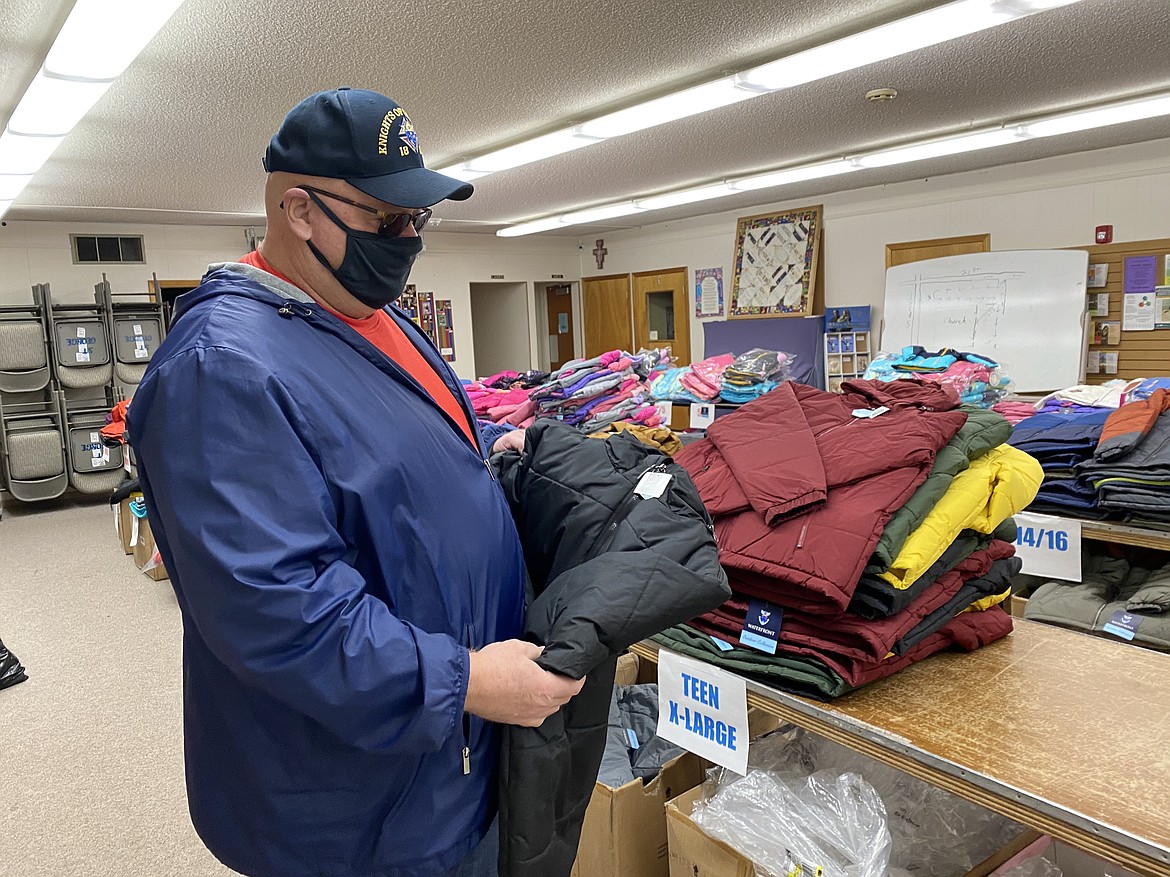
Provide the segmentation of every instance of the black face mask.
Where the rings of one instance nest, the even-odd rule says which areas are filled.
[[[413,263],[424,247],[420,236],[385,238],[375,233],[351,229],[334,214],[314,192],[308,192],[309,196],[328,218],[345,232],[347,237],[346,251],[341,265],[335,270],[310,240],[307,244],[314,255],[347,291],[366,306],[379,309],[394,302],[402,295]]]

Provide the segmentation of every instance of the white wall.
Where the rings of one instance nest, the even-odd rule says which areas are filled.
[[[248,250],[243,227],[9,221],[0,231],[0,305],[31,303],[31,284],[49,282],[56,301],[89,301],[104,270],[115,292],[145,291],[152,272],[164,280],[199,279],[210,263],[236,260]],[[420,291],[434,291],[437,299],[451,299],[456,337],[455,371],[463,378],[473,378],[474,347],[471,330],[470,282],[500,280],[517,281],[550,280],[561,274],[566,282],[580,278],[577,245],[572,238],[501,239],[489,234],[466,234],[437,231],[426,233],[427,250],[416,263],[410,278]],[[69,234],[143,235],[146,259],[145,265],[74,265]]]
[[[420,291],[434,291],[437,299],[451,299],[456,337],[456,360],[452,365],[460,378],[475,378],[475,350],[471,327],[470,283],[475,282],[510,281],[525,282],[553,280],[553,275],[564,275],[557,283],[580,279],[577,244],[574,238],[534,236],[508,239],[486,234],[427,232],[427,250],[415,264],[410,278]],[[535,307],[529,307],[529,334],[532,340],[521,362],[539,362],[536,347],[537,331]]]
[[[474,345],[474,371],[477,376],[488,376],[505,370],[524,371],[532,367],[531,344],[531,328],[535,318],[529,314],[533,305],[527,282],[470,283],[471,322]]]
[[[723,267],[726,298],[730,293],[736,217],[823,202],[826,306],[871,305],[877,327],[884,295],[885,244],[897,242],[990,232],[993,250],[1080,246],[1092,244],[1095,226],[1113,223],[1115,242],[1170,237],[1170,140],[1161,140],[941,177],[808,198],[798,202],[779,202],[605,235],[607,257],[604,272],[598,272],[588,251],[580,257],[582,275],[643,271],[685,265],[693,272],[696,268]],[[703,355],[701,324],[692,316],[692,356],[697,359]]]
[[[199,279],[209,263],[236,259],[248,250],[244,229],[240,227],[222,227],[79,222],[75,223],[8,221],[6,227],[0,227],[0,304],[25,304],[31,302],[30,286],[35,283],[49,283],[56,301],[92,301],[94,286],[105,272],[115,292],[147,291],[152,271],[162,280]],[[73,264],[69,234],[143,235],[146,260],[144,265],[121,265]]]

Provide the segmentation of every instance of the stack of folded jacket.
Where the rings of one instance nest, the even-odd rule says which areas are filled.
[[[683,388],[702,401],[712,401],[719,397],[724,372],[736,359],[730,354],[720,354],[692,364],[681,376],[679,380]]]
[[[990,409],[1000,414],[1011,424],[1014,425],[1033,416],[1037,413],[1034,403],[1016,400],[1006,399],[994,404]]]
[[[714,521],[722,561],[734,591],[733,599],[713,612],[658,635],[670,647],[765,679],[773,685],[817,697],[835,697],[947,648],[975,649],[1007,634],[1011,619],[996,604],[1008,596],[1010,576],[1020,568],[1014,556],[1012,515],[1029,504],[1040,484],[1043,471],[1028,455],[1002,443],[1012,432],[1004,418],[989,411],[958,408],[955,390],[945,384],[906,380],[889,383],[847,381],[840,395],[788,383],[712,424],[705,440],[687,447],[675,457],[691,474]],[[757,634],[763,618],[780,618],[772,644]]]
[[[1099,507],[1107,511],[1124,512],[1159,521],[1170,520],[1170,390],[1158,389],[1148,398],[1126,404],[1109,415],[1103,426],[1099,441],[1090,459],[1078,465],[1081,484],[1095,490]]]
[[[1044,480],[1031,509],[1056,513],[1071,513],[1086,517],[1100,517],[1097,492],[1090,483],[1080,477],[1079,466],[1092,459],[1105,424],[1114,409],[1089,407],[1087,413],[1055,412],[1043,413],[1017,423],[1009,443],[1038,460],[1044,471]]]
[[[592,359],[571,361],[550,376],[549,380],[529,393],[534,417],[553,417],[591,432],[603,429],[611,423],[621,421],[656,426],[662,422],[649,393],[649,384],[656,371],[669,364],[669,350],[644,350],[635,355],[615,349]]]
[[[1049,394],[1034,404],[1038,413],[1049,413],[1072,414],[1090,413],[1102,409],[1117,409],[1121,404],[1127,382],[1120,380],[1114,380],[1100,385],[1078,385],[1065,388]]]
[[[883,353],[873,359],[865,372],[865,380],[890,381],[910,377],[947,384],[956,390],[962,404],[989,408],[1007,395],[1010,379],[998,372],[999,365],[995,361],[981,355],[944,348],[938,351],[927,351],[919,346],[907,346],[898,354]]]
[[[682,383],[682,377],[690,371],[690,366],[663,368],[652,380],[650,386],[651,397],[655,401],[665,401],[682,403],[686,404],[706,401],[691,393]]]
[[[773,390],[790,376],[792,358],[789,354],[779,351],[755,348],[737,357],[723,373],[720,394],[722,400],[733,403],[745,404]]]
[[[1029,596],[1025,609],[1025,618],[1084,631],[1116,636],[1149,648],[1170,651],[1170,564],[1154,568],[1121,557],[1085,548],[1081,582],[1048,581],[1042,584]]]

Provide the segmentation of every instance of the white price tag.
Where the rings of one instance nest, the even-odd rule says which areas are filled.
[[[1018,533],[1015,545],[1017,555],[1023,562],[1022,573],[1075,582],[1082,582],[1081,524],[1078,520],[1028,513],[1019,513],[1014,516],[1018,529]]]
[[[673,476],[665,472],[650,470],[644,472],[634,489],[634,493],[645,499],[661,497],[669,485]]]
[[[713,403],[692,403],[691,407],[690,422],[691,429],[705,429],[713,423],[715,418],[715,407]]]
[[[658,735],[702,757],[743,775],[747,772],[749,738],[745,681],[741,678],[705,663],[662,650],[658,656],[660,708],[657,730]]]

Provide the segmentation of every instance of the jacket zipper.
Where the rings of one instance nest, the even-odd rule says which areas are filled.
[[[470,764],[470,739],[471,729],[470,714],[465,712],[463,715],[463,723],[464,745],[462,749],[462,771],[464,776],[469,775],[471,771]]]
[[[642,498],[636,493],[637,481],[635,486],[620,504],[614,509],[604,525],[597,539],[583,560],[590,560],[605,552],[613,542],[620,525]],[[667,472],[666,462],[659,462],[639,473],[639,481],[647,472]]]
[[[462,772],[464,776],[469,776],[471,771],[470,762],[471,715],[465,711],[462,717],[463,745],[461,750]],[[469,651],[474,650],[474,643],[471,624],[465,624],[464,629],[464,636],[465,644]]]
[[[424,400],[436,408],[444,419],[452,420],[437,402],[411,377],[387,356],[378,349],[378,355],[393,366],[395,370],[402,372],[401,378],[409,385],[411,385],[423,396]],[[286,300],[284,304],[276,312],[283,317],[288,318],[298,316],[307,320],[315,318],[316,314],[312,309],[298,302]],[[471,418],[470,425],[475,435],[479,438],[478,424],[473,412],[469,411],[462,395],[452,392],[465,415]],[[493,481],[499,483],[489,464],[480,452],[484,450],[481,438],[472,450],[481,461]],[[467,438],[457,424],[451,423],[454,429],[463,441]],[[371,347],[375,346],[365,339],[361,338],[362,342]],[[444,385],[450,387],[444,379]],[[417,330],[421,336],[421,330]],[[441,380],[443,375],[439,375]],[[434,349],[433,345],[429,346]]]

